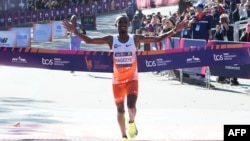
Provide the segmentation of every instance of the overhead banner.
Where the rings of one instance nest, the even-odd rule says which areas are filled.
[[[17,42],[16,37],[16,32],[14,31],[0,31],[0,46],[3,47],[16,47]]]

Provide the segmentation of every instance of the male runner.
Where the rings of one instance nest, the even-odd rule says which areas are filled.
[[[78,36],[81,39],[87,43],[96,44],[108,44],[110,48],[113,52],[113,90],[114,100],[118,111],[117,118],[119,126],[121,131],[122,137],[122,141],[128,141],[126,130],[125,118],[124,115],[125,111],[124,102],[126,95],[127,101],[127,105],[129,117],[128,127],[129,126],[128,134],[130,138],[134,138],[138,133],[135,122],[136,110],[136,104],[138,93],[138,79],[137,58],[136,56],[137,46],[135,46],[141,42],[146,43],[159,42],[166,38],[170,37],[175,34],[182,29],[187,26],[187,23],[183,21],[178,23],[175,28],[170,31],[166,33],[156,37],[152,36],[136,35],[128,34],[128,29],[130,25],[129,19],[126,15],[122,15],[117,17],[115,21],[115,25],[118,30],[118,35],[110,35],[98,38],[91,38],[85,35],[81,34],[76,30],[72,24],[66,21],[63,21],[64,28]]]
[[[70,32],[70,50],[80,50],[81,44],[81,39],[78,37],[72,32]],[[81,33],[84,34],[86,34],[86,32],[82,24],[78,23],[77,21],[77,17],[76,15],[72,15],[70,21],[73,26],[74,24],[75,30],[76,30]]]

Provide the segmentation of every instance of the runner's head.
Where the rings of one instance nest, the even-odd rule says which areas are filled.
[[[76,15],[72,15],[70,20],[72,23],[76,23],[77,19],[77,16]]]
[[[130,25],[128,17],[126,15],[123,15],[119,16],[116,18],[115,25],[117,27],[119,34],[125,34],[126,33],[127,35],[128,31],[128,28]]]

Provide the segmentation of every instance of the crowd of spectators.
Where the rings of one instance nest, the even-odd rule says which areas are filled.
[[[110,2],[113,0],[0,0],[0,11],[6,11],[23,10],[31,10],[48,9],[59,8],[67,6],[81,5],[86,4],[95,3],[106,2]]]
[[[68,6],[80,5],[92,3],[96,2],[100,2],[102,0],[29,0],[28,4],[28,8],[29,10],[40,9],[50,9],[63,7]]]
[[[204,0],[204,3],[195,3],[190,2],[183,8],[178,10],[171,14],[167,13],[153,13],[148,15],[144,15],[141,10],[137,10],[134,14],[131,20],[131,33],[142,34],[154,36],[165,33],[173,28],[177,22],[184,19],[189,21],[188,27],[184,29],[175,35],[177,37],[194,39],[215,40],[230,41],[234,41],[234,27],[231,25],[238,21],[247,20],[250,16],[250,0]],[[222,83],[228,83],[232,85],[239,85],[237,78],[234,78],[218,76],[217,82]],[[151,45],[144,44],[144,50],[160,50],[165,49],[163,45],[155,45],[155,47],[153,42]],[[177,70],[173,70],[171,76],[178,79]],[[195,74],[200,78],[204,80],[205,76],[201,74]],[[246,35],[245,34],[248,34],[250,30],[246,33],[245,30],[242,34],[244,34],[246,39]],[[165,72],[162,74],[169,76],[169,70],[167,74]],[[240,40],[241,41],[250,41],[250,36],[248,40]],[[188,73],[183,75],[189,77]],[[139,21],[139,26],[137,25]],[[179,12],[182,11],[182,13]],[[249,26],[250,29],[250,23]]]

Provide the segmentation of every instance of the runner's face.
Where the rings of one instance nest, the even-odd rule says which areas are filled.
[[[129,22],[127,18],[126,17],[122,17],[118,19],[116,25],[117,23],[118,32],[121,33],[127,33],[129,25]]]

